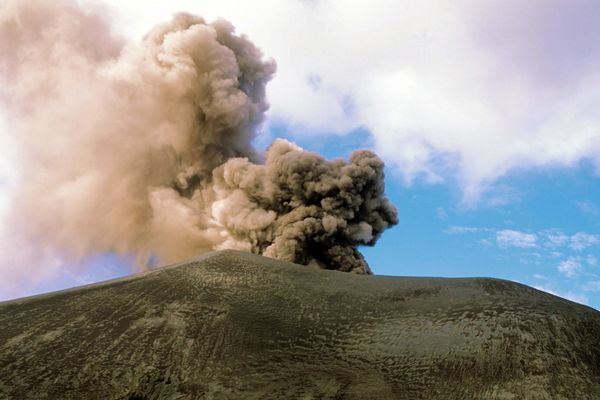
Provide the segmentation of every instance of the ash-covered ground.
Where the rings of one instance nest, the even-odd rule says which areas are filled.
[[[241,252],[227,251],[208,254],[192,261],[118,280],[0,304],[0,399],[423,399],[598,399],[600,382],[600,312],[510,281],[483,278],[461,279],[388,277],[350,274],[288,263]]]

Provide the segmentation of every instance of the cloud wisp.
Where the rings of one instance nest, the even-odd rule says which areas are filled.
[[[443,231],[447,234],[458,235],[473,235],[478,237],[478,242],[489,247],[495,245],[501,251],[517,250],[521,252],[518,259],[525,264],[531,261],[538,262],[543,257],[549,262],[559,259],[556,269],[559,274],[568,278],[574,278],[583,274],[585,266],[593,268],[598,265],[597,257],[593,254],[585,254],[584,250],[593,251],[595,247],[600,246],[600,235],[580,232],[571,235],[565,234],[561,229],[547,229],[534,232],[527,232],[511,229],[498,229],[464,226],[452,226]]]
[[[506,247],[529,248],[533,248],[537,246],[537,235],[514,230],[505,230],[507,229],[496,232],[496,242],[499,247],[508,248]]]
[[[591,234],[583,232],[578,232],[570,238],[570,242],[569,245],[573,250],[580,251],[592,246],[596,246],[596,245],[600,244],[600,235]]]
[[[569,257],[569,258],[560,262],[557,267],[557,270],[562,274],[569,278],[573,278],[582,272],[583,268],[580,261],[577,257]]]

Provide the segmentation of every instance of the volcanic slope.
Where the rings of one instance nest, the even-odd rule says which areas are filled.
[[[494,279],[457,279],[363,276],[296,265],[239,252],[224,251],[131,277],[0,304],[0,399],[443,399],[600,399],[600,312],[516,283]]]

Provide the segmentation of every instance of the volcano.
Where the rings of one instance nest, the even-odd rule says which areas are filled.
[[[0,399],[437,399],[599,399],[600,387],[600,312],[514,282],[485,278],[416,278],[358,275],[293,264],[238,251],[222,251],[134,276],[0,304]]]

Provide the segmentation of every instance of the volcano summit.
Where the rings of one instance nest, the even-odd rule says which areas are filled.
[[[17,399],[486,399],[597,399],[600,388],[600,312],[514,282],[485,278],[459,279],[389,277],[351,274],[292,264],[243,252],[225,251],[209,254],[187,262],[122,279],[0,304],[0,398]]]

